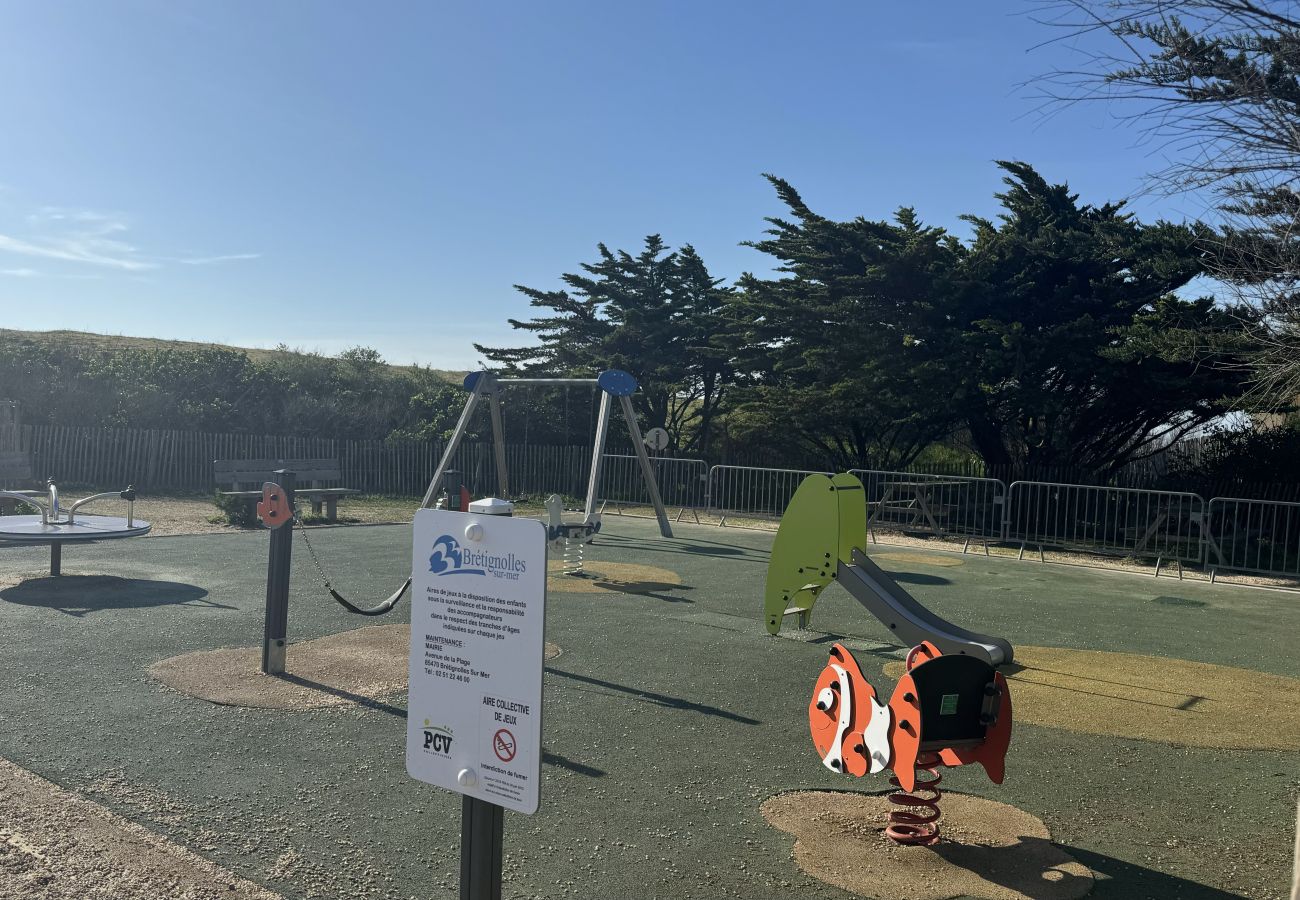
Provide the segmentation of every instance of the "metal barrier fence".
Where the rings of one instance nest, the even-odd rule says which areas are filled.
[[[709,471],[707,462],[699,459],[664,457],[652,457],[651,462],[665,507],[678,507],[682,509],[699,509],[704,507]],[[638,459],[635,455],[605,454],[601,482],[597,499],[607,502],[620,512],[623,505],[650,506],[651,502]]]
[[[1213,580],[1217,568],[1265,574],[1300,576],[1300,503],[1216,497],[1209,500],[1205,541],[1205,563]]]
[[[995,478],[860,469],[851,471],[864,482],[870,529],[917,529],[943,536],[1006,540],[1024,546],[1049,546],[1084,552],[1154,557],[1161,561],[1202,562],[1209,568],[1300,578],[1300,502],[1222,497],[1205,502],[1199,493],[1033,481],[1006,482]],[[56,475],[66,484],[96,485],[133,483],[145,490],[211,490],[213,459],[339,457],[345,486],[373,493],[416,494],[423,491],[443,449],[440,441],[391,442],[40,425],[19,427],[17,440],[6,433],[0,440],[26,453],[34,476]],[[725,465],[709,467],[704,460],[669,457],[653,461],[666,506],[687,510],[706,509],[722,518],[778,519],[803,478],[819,470]],[[506,448],[512,496],[558,493],[578,498],[585,494],[591,447],[510,444]],[[649,504],[636,459],[628,453],[607,453],[600,497],[615,506]],[[477,494],[496,490],[495,461],[490,443],[465,442],[454,460]]]
[[[1135,489],[1017,481],[1009,487],[1006,540],[1028,545],[1061,547],[1097,553],[1155,557],[1160,560],[1197,562],[1201,560],[1205,501],[1197,494]]]
[[[832,475],[832,472],[729,466],[713,466],[709,471],[706,505],[709,513],[720,516],[722,525],[730,515],[757,518],[780,517],[800,484],[807,475],[814,474]]]
[[[999,539],[1004,532],[1007,486],[1000,480],[980,477],[946,476],[893,471],[852,469],[850,473],[862,480],[868,507],[868,534],[881,526],[905,530],[923,529],[937,536],[956,535],[985,539]]]

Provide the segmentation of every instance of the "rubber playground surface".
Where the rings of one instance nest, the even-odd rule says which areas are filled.
[[[144,538],[66,550],[62,579],[44,578],[45,548],[4,549],[0,560],[0,757],[280,897],[451,898],[458,888],[459,798],[408,778],[404,763],[405,695],[337,697],[335,705],[287,710],[218,705],[166,688],[147,673],[153,664],[189,652],[259,645],[263,618],[267,532]],[[659,538],[653,521],[610,516],[587,560],[621,574],[550,591],[546,639],[562,651],[547,662],[542,807],[533,818],[506,813],[505,897],[663,897],[848,898],[854,895],[800,868],[793,834],[769,823],[762,804],[789,791],[884,792],[885,779],[836,776],[821,766],[808,735],[806,706],[832,641],[843,640],[886,693],[902,656],[885,629],[835,584],[818,601],[809,631],[767,635],[760,611],[770,533],[679,524],[673,540]],[[1282,897],[1289,886],[1300,757],[1299,682],[1300,598],[1297,594],[873,544],[872,557],[931,610],[962,626],[1010,639],[1024,668],[1010,677],[1016,716],[1005,785],[995,786],[973,767],[944,771],[944,789],[1004,803],[1043,821],[1054,844],[1093,873],[1092,897]],[[410,574],[409,526],[346,526],[312,531],[340,591],[374,603]],[[299,642],[407,619],[407,605],[377,622],[349,615],[326,596],[296,541],[289,636]],[[27,877],[40,897],[42,848],[0,802],[0,896]],[[960,833],[955,811],[943,823]]]

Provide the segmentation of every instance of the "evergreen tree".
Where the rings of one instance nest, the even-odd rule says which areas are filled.
[[[705,446],[731,376],[726,313],[729,290],[710,276],[700,256],[688,245],[673,253],[658,235],[649,235],[637,256],[598,245],[598,261],[581,264],[582,272],[563,274],[564,290],[546,290],[517,286],[534,307],[552,312],[529,320],[509,319],[511,326],[538,337],[534,346],[498,348],[475,345],[477,350],[507,373],[546,377],[589,377],[604,369],[624,369],[636,377],[641,386],[633,401],[645,427],[663,427],[669,432],[671,452],[700,452]]]
[[[832,221],[813,212],[789,183],[767,175],[794,218],[769,218],[768,238],[749,245],[778,259],[778,272],[787,277],[765,280],[746,273],[740,280],[738,302],[751,324],[738,365],[748,381],[733,421],[740,435],[772,448],[811,451],[833,468],[892,468],[908,464],[924,447],[947,436],[960,421],[956,396],[966,382],[954,383],[945,357],[947,309],[955,292],[952,283],[961,247],[941,229],[924,226],[910,209],[901,209],[893,221]]]
[[[1166,167],[1151,174],[1151,183],[1162,190],[1202,192],[1220,212],[1225,228],[1202,243],[1210,258],[1209,271],[1257,313],[1247,318],[1254,346],[1249,358],[1257,379],[1247,399],[1251,405],[1288,409],[1300,402],[1300,20],[1294,4],[1248,0],[1039,0],[1044,23],[1069,36],[1087,35],[1079,66],[1063,67],[1037,82],[1050,104],[1083,100],[1132,101],[1125,114],[1159,148]],[[1095,38],[1110,33],[1109,46]]]
[[[1231,345],[1237,311],[1220,308],[1209,298],[1184,299],[1175,294],[1205,270],[1205,257],[1196,247],[1204,228],[1169,224],[1141,225],[1118,204],[1085,205],[1063,185],[1051,185],[1025,163],[1002,163],[1008,190],[998,195],[1004,210],[997,222],[971,217],[975,238],[965,245],[941,229],[922,226],[911,209],[901,209],[892,222],[828,220],[812,212],[788,183],[771,179],[794,220],[771,219],[770,238],[752,245],[780,259],[781,279],[742,278],[741,287],[753,320],[751,351],[743,367],[755,381],[741,410],[759,433],[779,441],[790,430],[836,465],[887,468],[908,464],[928,443],[963,432],[987,463],[1001,466],[1052,465],[1111,471],[1216,417],[1232,405],[1237,379],[1222,368],[1201,364],[1204,347]]]
[[[1220,307],[1209,297],[1187,299],[1176,294],[1206,270],[1206,258],[1198,246],[1209,230],[1202,225],[1141,224],[1119,204],[1087,205],[1064,185],[1051,185],[1027,164],[1003,162],[1007,191],[997,195],[1004,209],[997,222],[969,216],[976,234],[963,259],[963,283],[957,309],[962,331],[958,354],[979,377],[965,394],[965,421],[975,448],[988,463],[1006,466],[1073,466],[1106,473],[1145,456],[1227,411],[1239,393],[1237,374],[1203,362],[1205,348],[1234,346],[1241,312]]]

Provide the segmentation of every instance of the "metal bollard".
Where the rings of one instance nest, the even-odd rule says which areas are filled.
[[[277,470],[275,474],[279,487],[284,493],[290,519],[272,530],[269,547],[264,636],[261,670],[266,674],[282,674],[285,670],[287,639],[287,621],[292,549],[294,496],[296,482],[295,473],[287,470]]]

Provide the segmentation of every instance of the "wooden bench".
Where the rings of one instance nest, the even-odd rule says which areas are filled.
[[[260,498],[263,483],[276,481],[275,470],[291,470],[295,475],[295,496],[309,499],[313,514],[320,515],[324,506],[326,520],[332,522],[337,521],[337,504],[339,499],[360,493],[359,490],[333,486],[343,479],[338,459],[286,459],[214,460],[214,479],[222,496],[245,497],[251,506]]]

